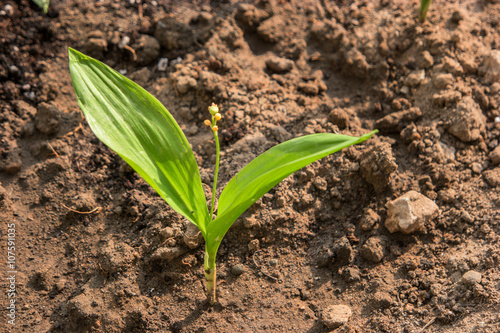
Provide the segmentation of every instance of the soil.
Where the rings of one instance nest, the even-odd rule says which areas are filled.
[[[52,0],[47,16],[29,0],[0,2],[0,219],[2,223],[1,259],[3,263],[1,332],[332,332],[500,332],[500,147],[500,1],[434,1],[425,22],[417,21],[419,1],[376,1],[264,0],[253,2],[228,0],[186,1]],[[289,138],[328,131],[358,136],[378,127],[380,133],[366,142],[320,160],[285,179],[248,210],[230,229],[218,252],[218,302],[212,307],[205,302],[203,272],[203,242],[196,229],[166,205],[154,190],[94,136],[79,110],[68,71],[68,46],[97,58],[139,83],[159,99],[176,118],[194,149],[208,196],[213,181],[214,143],[210,132],[203,124],[209,103],[218,102],[224,117],[219,127],[222,139],[221,186],[256,155]],[[411,191],[411,197],[419,196],[432,212],[419,218],[417,227],[391,233],[385,224],[394,201]]]

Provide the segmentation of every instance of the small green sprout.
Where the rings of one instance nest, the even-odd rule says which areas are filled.
[[[44,13],[46,14],[48,10],[50,0],[33,0],[33,2],[37,5],[42,9],[43,9]]]
[[[419,18],[421,22],[425,21],[426,19],[427,13],[429,9],[432,2],[432,0],[421,0],[420,8],[419,13]]]
[[[225,234],[238,217],[267,192],[282,180],[294,172],[313,162],[344,148],[364,141],[379,131],[375,130],[359,137],[327,133],[313,134],[296,138],[277,145],[257,157],[235,175],[227,184],[221,193],[218,202],[217,215],[214,220],[214,211],[220,155],[217,123],[222,117],[219,108],[213,103],[209,108],[211,118],[203,122],[212,129],[216,146],[216,157],[215,172],[210,209],[207,206],[199,171],[194,154],[184,134],[172,116],[160,102],[140,86],[98,61],[70,48],[69,53],[69,65],[73,84],[79,104],[91,128],[97,137],[120,156],[151,185],[164,200],[175,210],[198,227],[205,240],[204,268],[208,300],[212,305],[216,300],[216,254]]]

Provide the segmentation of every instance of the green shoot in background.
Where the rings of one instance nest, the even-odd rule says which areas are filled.
[[[46,14],[48,10],[50,0],[33,0],[33,2],[39,6],[44,12]]]
[[[79,104],[91,128],[97,137],[120,156],[153,187],[162,198],[175,210],[197,226],[205,239],[205,252],[204,267],[208,300],[212,305],[216,300],[216,257],[217,251],[227,231],[240,215],[267,192],[287,176],[311,163],[346,147],[363,142],[377,132],[376,130],[359,137],[327,133],[308,135],[290,140],[275,146],[256,158],[241,170],[230,180],[221,193],[215,220],[213,219],[220,151],[217,121],[222,118],[217,107],[214,103],[209,108],[211,119],[204,122],[210,126],[215,137],[216,149],[216,166],[210,211],[207,206],[199,171],[193,152],[185,136],[176,121],[163,105],[143,88],[102,63],[77,51],[69,48],[69,65],[73,84]]]
[[[432,0],[421,0],[420,8],[419,13],[419,18],[422,22],[426,20],[427,13],[429,9],[432,2]]]

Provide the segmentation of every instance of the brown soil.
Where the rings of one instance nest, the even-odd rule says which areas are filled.
[[[332,305],[344,304],[353,314],[337,332],[500,332],[500,165],[500,54],[500,3],[495,0],[467,1],[434,1],[425,23],[417,21],[418,0],[373,1],[265,0],[250,3],[226,0],[184,1],[53,0],[46,16],[29,0],[3,0],[0,7],[0,217],[2,225],[1,259],[7,263],[8,226],[15,223],[15,325],[8,324],[10,268],[2,264],[1,332],[331,332]],[[380,134],[364,143],[318,161],[284,180],[247,211],[228,232],[218,254],[219,300],[213,308],[206,303],[203,279],[203,242],[194,230],[115,154],[97,140],[80,113],[69,78],[67,48],[74,47],[118,69],[156,95],[176,118],[194,148],[208,195],[213,177],[214,146],[211,134],[203,124],[210,102],[217,102],[223,111],[221,185],[259,153],[292,137],[321,131],[358,135],[378,127]],[[387,203],[412,190],[419,192],[439,205],[438,217],[426,219],[422,229],[407,234],[387,231]],[[169,58],[168,67],[162,69],[160,58]],[[158,257],[158,248],[170,255]]]

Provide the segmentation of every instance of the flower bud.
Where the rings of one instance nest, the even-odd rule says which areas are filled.
[[[218,121],[222,118],[221,114],[220,113],[216,113],[214,116],[215,120]]]
[[[219,110],[218,106],[214,103],[212,103],[212,104],[208,109],[212,116],[213,115],[218,114]]]
[[[217,127],[216,125],[212,127],[213,132],[214,131],[218,131],[218,125]]]
[[[210,126],[211,125],[211,121],[207,119],[205,121],[204,119],[204,123],[206,126]]]

